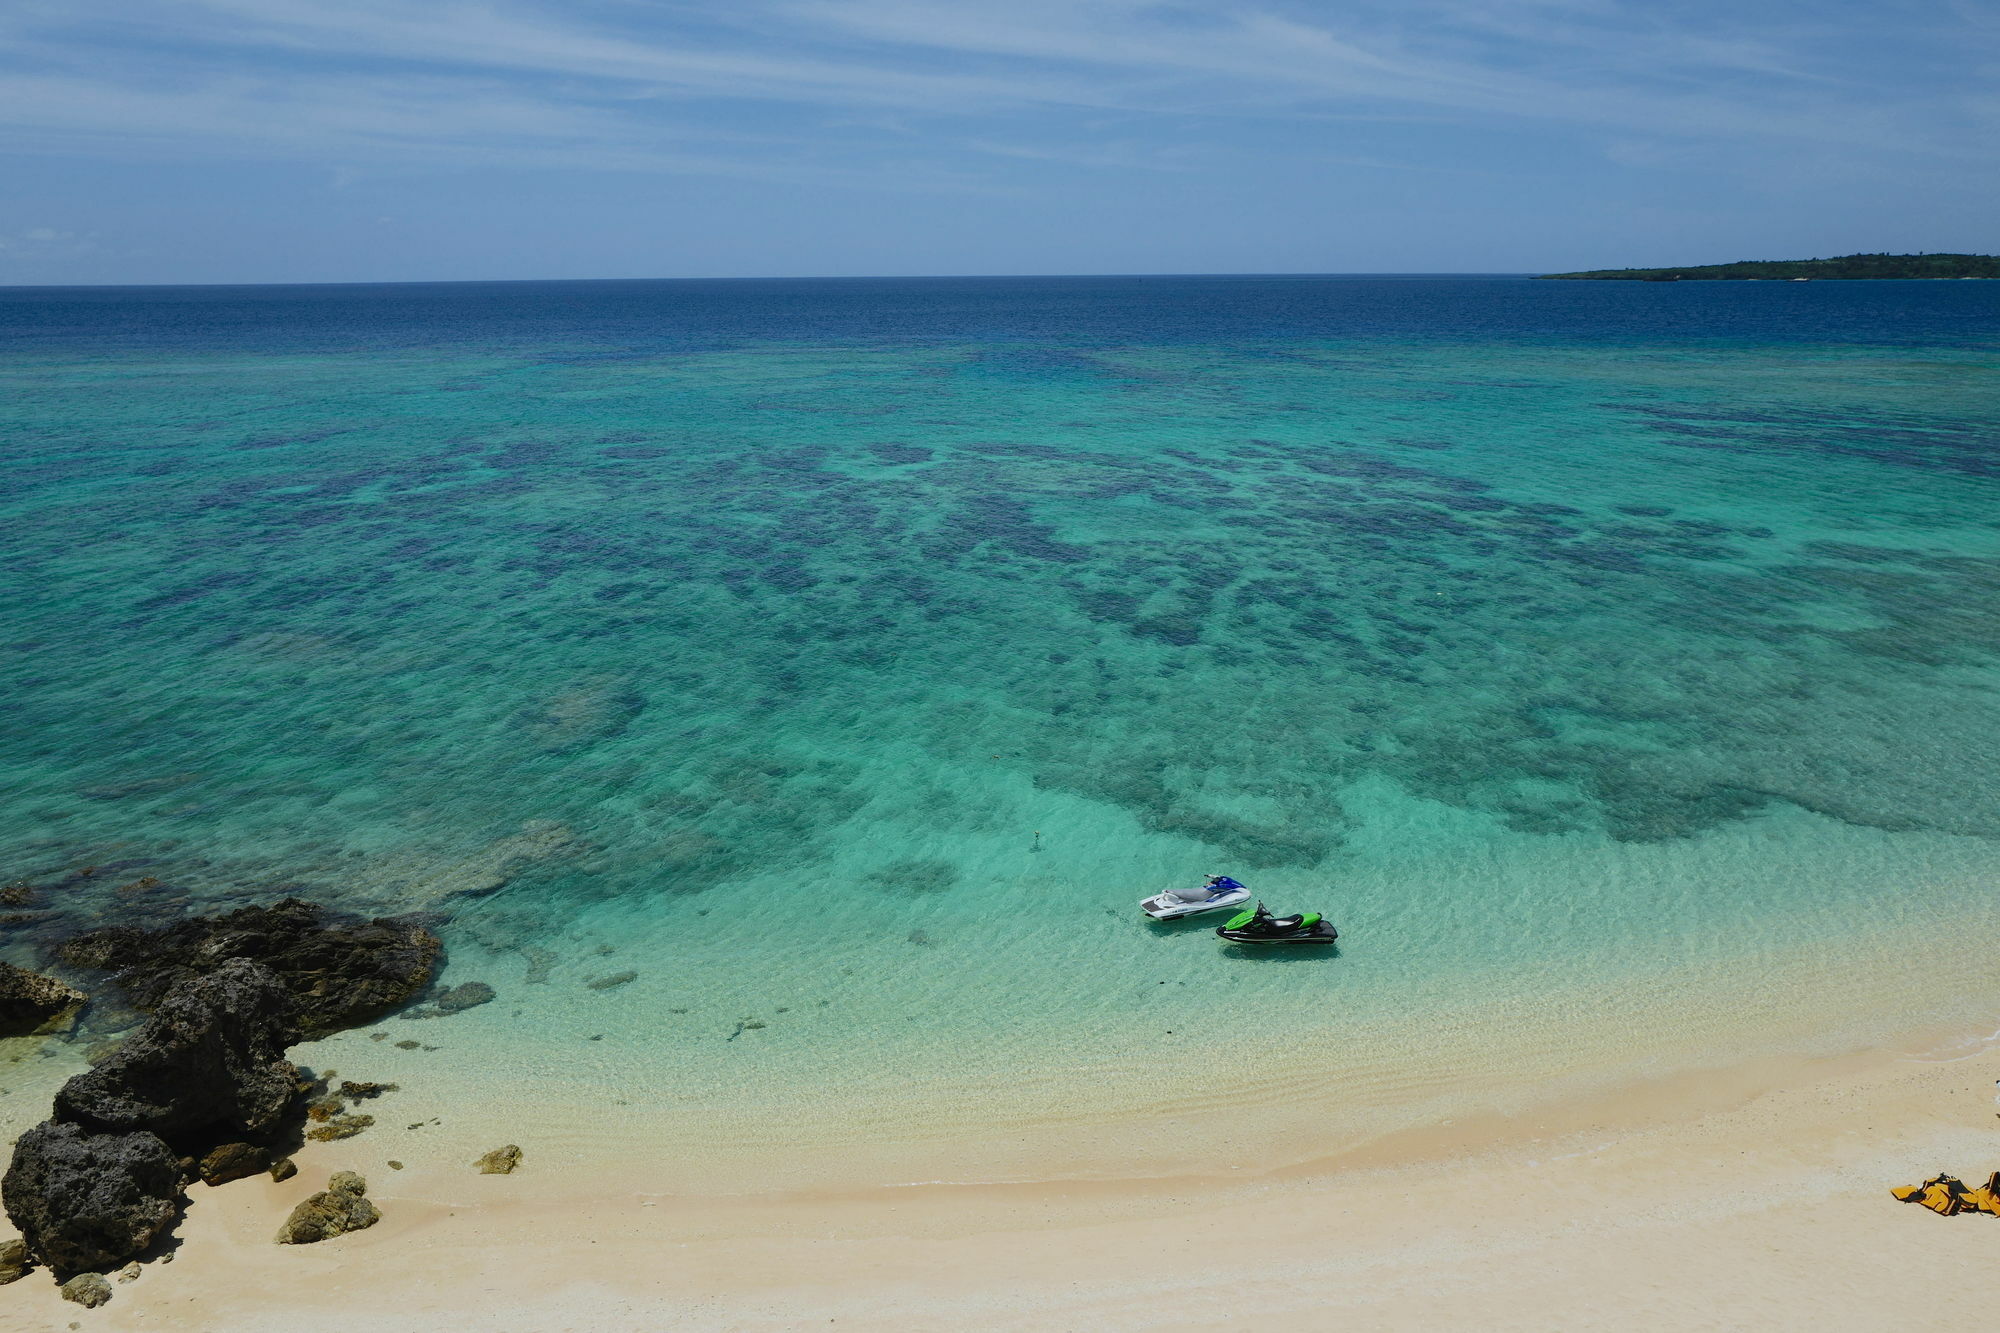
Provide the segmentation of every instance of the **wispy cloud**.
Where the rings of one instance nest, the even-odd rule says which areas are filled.
[[[1290,123],[1404,116],[1483,126],[1536,121],[1617,143],[1722,141],[1978,157],[1991,154],[2000,111],[1948,72],[2000,57],[2000,29],[1948,8],[1883,16],[1913,62],[1936,61],[1931,79],[1885,79],[1853,25],[1882,9],[1769,5],[1760,17],[1704,0],[1677,6],[1590,0],[1357,0],[1344,4],[1147,3],[1136,0],[748,0],[734,7],[618,0],[560,6],[535,0],[343,0],[20,0],[0,17],[0,133],[14,150],[234,152],[371,163],[442,157],[644,171],[864,175],[888,145],[908,173],[912,144],[933,154],[911,174],[966,182],[965,155],[1158,166],[1203,123],[1279,117]],[[1100,142],[1078,143],[1077,113],[1126,118]]]

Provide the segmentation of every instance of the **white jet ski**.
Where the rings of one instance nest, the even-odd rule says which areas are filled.
[[[1205,884],[1193,888],[1171,889],[1142,900],[1140,906],[1147,915],[1157,920],[1169,920],[1232,907],[1247,901],[1251,897],[1249,888],[1232,878],[1225,876],[1211,876]]]

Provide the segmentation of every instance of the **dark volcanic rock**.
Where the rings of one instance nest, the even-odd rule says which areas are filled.
[[[62,983],[0,961],[0,1036],[28,1035],[60,1026],[63,1019],[86,999],[84,994]]]
[[[270,1170],[272,1166],[272,1155],[269,1148],[255,1144],[236,1142],[219,1146],[201,1159],[198,1169],[202,1181],[212,1187]]]
[[[109,1269],[142,1253],[172,1223],[180,1202],[180,1169],[174,1154],[158,1136],[147,1132],[100,1134],[69,1123],[43,1122],[20,1137],[0,1191],[9,1218],[26,1239],[30,1252],[60,1276]]]
[[[366,1181],[354,1172],[343,1171],[333,1174],[327,1190],[315,1194],[299,1204],[281,1227],[275,1238],[278,1244],[300,1244],[313,1243],[374,1225],[380,1214],[365,1197]]]
[[[298,1025],[308,1037],[363,1023],[404,1004],[428,986],[441,945],[433,933],[408,919],[383,918],[369,921],[331,916],[314,904],[291,898],[269,907],[249,907],[219,917],[193,919],[153,932],[117,925],[79,935],[63,945],[59,955],[74,966],[113,969],[119,984],[140,1009],[154,1009],[177,983],[212,972],[232,958],[247,958],[269,967],[292,993]]]
[[[225,961],[215,971],[186,981],[163,998],[151,1020],[104,1062],[70,1080],[55,1097],[55,1118],[107,1132],[147,1130],[173,1141],[225,1133],[256,1133],[276,1125],[294,1096],[297,1073],[282,1053],[299,1035],[292,1023],[290,995],[269,969],[239,957]]]

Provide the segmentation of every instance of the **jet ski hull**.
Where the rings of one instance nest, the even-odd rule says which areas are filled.
[[[1222,928],[1217,928],[1216,935],[1229,942],[1250,945],[1331,944],[1337,941],[1339,932],[1330,924],[1323,921],[1304,931],[1279,935],[1254,935]]]
[[[1249,900],[1251,891],[1245,887],[1227,891],[1221,896],[1189,903],[1178,899],[1167,892],[1140,901],[1141,910],[1154,920],[1170,920],[1235,907]]]

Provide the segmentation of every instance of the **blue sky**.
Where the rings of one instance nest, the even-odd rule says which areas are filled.
[[[5,0],[0,5],[0,283],[306,281],[561,277],[1043,273],[1516,271],[1894,250],[2000,251],[2000,0],[1360,0],[1161,4],[1100,0]]]

